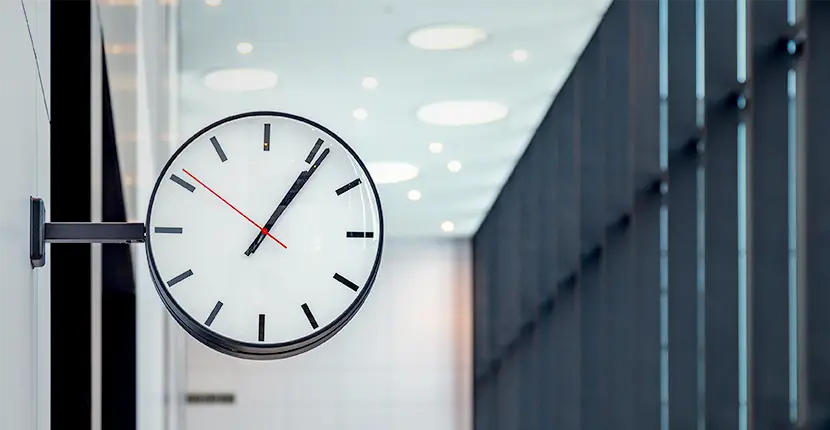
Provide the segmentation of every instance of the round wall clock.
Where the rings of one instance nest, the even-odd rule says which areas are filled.
[[[368,296],[380,264],[383,241],[383,218],[378,192],[363,162],[341,138],[317,123],[298,116],[275,112],[251,112],[228,117],[208,126],[187,140],[172,156],[159,175],[150,199],[145,226],[146,251],[153,280],[161,299],[176,321],[192,336],[217,351],[240,358],[257,359],[284,358],[310,350],[332,337],[354,316]]]

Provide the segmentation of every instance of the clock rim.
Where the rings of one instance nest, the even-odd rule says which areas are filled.
[[[161,277],[153,254],[151,236],[149,230],[145,239],[145,248],[150,274],[157,292],[162,302],[180,326],[193,337],[212,349],[234,357],[259,360],[285,358],[306,352],[324,343],[339,332],[358,312],[369,295],[380,268],[384,239],[384,223],[382,206],[375,182],[363,161],[345,140],[328,128],[317,122],[298,115],[285,112],[260,110],[235,114],[218,120],[204,127],[189,138],[172,153],[159,173],[148,202],[145,225],[150,228],[156,193],[175,159],[192,143],[211,130],[230,122],[248,117],[267,116],[294,120],[316,128],[335,140],[351,155],[363,172],[369,184],[377,206],[378,220],[378,246],[371,271],[358,295],[345,310],[327,325],[305,336],[287,342],[269,343],[256,343],[239,340],[223,335],[205,327],[181,307],[169,291]]]

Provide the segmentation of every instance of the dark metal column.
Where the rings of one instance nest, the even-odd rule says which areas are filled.
[[[579,147],[575,129],[575,81],[572,74],[562,88],[554,105],[555,125],[554,131],[558,148],[558,161],[556,179],[559,184],[558,190],[560,206],[574,209],[568,210],[557,211],[557,226],[559,234],[559,248],[558,257],[560,272],[565,276],[579,269],[580,229]],[[556,428],[565,429],[579,429],[580,407],[580,355],[579,286],[578,279],[559,289],[556,309],[554,313],[554,334],[558,368],[557,373],[557,417]]]
[[[633,323],[632,300],[631,290],[633,286],[632,235],[626,224],[622,222],[617,228],[609,229],[605,249],[602,256],[606,279],[604,296],[606,304],[605,311],[606,349],[605,362],[605,404],[600,415],[602,429],[628,430],[636,428],[636,418],[631,390],[634,383],[632,376],[633,354],[630,344],[636,335]],[[614,2],[609,7],[602,28],[602,57],[605,86],[604,102],[601,107],[604,111],[604,126],[601,131],[605,147],[605,193],[606,213],[611,217],[621,217],[631,213],[633,206],[632,146],[628,136],[629,110],[630,101],[628,88],[630,52],[629,45],[629,2]]]
[[[749,355],[750,367],[749,428],[785,428],[789,423],[789,338],[788,334],[789,306],[788,183],[788,110],[787,77],[789,66],[789,57],[778,42],[788,29],[786,0],[748,1],[748,30],[749,104],[745,119],[748,133],[747,150],[749,200],[748,204],[749,230],[748,267],[751,283],[749,312],[751,332]]]
[[[91,84],[91,8],[95,4],[89,0],[68,2],[53,0],[49,3],[53,18],[49,24],[51,28],[51,129],[49,177],[51,194],[49,205],[52,222],[91,222],[92,182],[91,171],[100,167],[91,165],[91,137],[100,130],[90,130],[92,112],[90,106]],[[93,422],[92,351],[91,325],[92,303],[91,287],[93,278],[91,262],[91,244],[51,244],[48,266],[51,273],[51,376],[44,382],[50,385],[52,429],[90,428]],[[11,353],[13,345],[3,347]],[[3,387],[10,391],[17,387]],[[71,144],[66,140],[71,136]]]
[[[601,418],[597,411],[603,409],[604,388],[601,384],[606,358],[603,352],[604,338],[601,326],[601,303],[604,286],[602,268],[598,251],[605,244],[604,227],[606,222],[604,166],[605,158],[604,143],[600,135],[604,123],[602,116],[602,82],[599,78],[601,62],[599,36],[602,30],[598,30],[587,46],[573,72],[577,90],[576,116],[580,155],[580,214],[581,247],[580,288],[579,294],[581,335],[580,390],[581,428],[600,428]]]
[[[491,378],[487,373],[491,358],[490,349],[491,325],[492,318],[489,313],[491,297],[492,278],[490,272],[491,263],[488,231],[490,225],[485,223],[473,238],[473,269],[474,325],[474,373],[475,377],[474,388],[475,401],[474,406],[474,428],[480,430],[490,429],[493,418],[490,414],[492,410],[491,401],[493,392]]]
[[[734,98],[729,96],[737,87],[737,9],[735,0],[706,0],[705,5],[705,67],[706,125],[704,162],[705,166],[705,392],[706,428],[714,430],[738,430],[738,205],[738,160],[737,143],[738,111]]]
[[[660,276],[660,197],[653,186],[654,180],[660,173],[659,133],[660,129],[659,58],[659,4],[657,0],[641,0],[629,3],[630,14],[631,47],[629,97],[636,102],[632,105],[630,113],[629,138],[635,154],[634,163],[635,184],[638,195],[635,205],[632,226],[634,246],[634,284],[629,293],[633,295],[634,305],[635,342],[631,346],[634,350],[635,365],[634,370],[635,384],[633,388],[637,428],[660,429],[661,396],[660,391],[660,299],[661,295]]]
[[[804,92],[799,88],[798,98],[803,100],[804,129],[802,130],[803,162],[806,177],[803,186],[803,234],[800,239],[803,245],[798,256],[805,264],[800,294],[804,309],[802,344],[804,373],[800,383],[807,384],[803,391],[806,396],[802,401],[806,418],[812,421],[830,420],[830,286],[830,198],[830,169],[827,164],[830,159],[830,66],[830,1],[807,1],[806,6],[807,45],[799,79],[805,79]]]
[[[532,140],[519,163],[527,167],[521,175],[513,175],[518,179],[520,200],[516,206],[522,222],[518,223],[519,231],[517,248],[521,270],[519,276],[521,296],[520,323],[516,333],[517,345],[517,363],[519,367],[521,381],[518,396],[520,404],[518,422],[516,428],[520,430],[534,430],[536,423],[536,413],[538,406],[538,397],[536,380],[539,376],[538,361],[539,352],[535,334],[530,333],[525,323],[536,316],[536,310],[539,304],[537,257],[540,246],[538,236],[543,215],[540,211],[539,194],[548,185],[544,178],[546,167],[538,156],[542,146]]]
[[[697,311],[698,243],[697,234],[698,198],[697,175],[696,74],[695,1],[668,1],[668,97],[669,187],[667,199],[668,209],[668,244],[669,286],[668,292],[669,358],[669,428],[673,430],[698,430]]]
[[[538,310],[540,317],[537,329],[538,344],[540,349],[538,387],[539,398],[537,404],[539,409],[536,429],[547,429],[553,427],[554,392],[553,376],[554,370],[553,363],[556,347],[552,342],[552,316],[555,306],[553,299],[557,286],[557,282],[561,276],[558,269],[558,229],[549,220],[556,220],[556,214],[559,207],[556,198],[559,184],[554,180],[551,184],[539,184],[540,226],[536,236],[540,239],[540,248],[537,257],[537,266],[539,283],[537,288],[542,301]],[[540,138],[537,144],[540,148],[539,159],[544,168],[558,165],[558,151],[557,142],[553,138],[553,121],[550,111],[536,131]]]

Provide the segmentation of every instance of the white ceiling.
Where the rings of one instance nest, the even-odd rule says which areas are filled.
[[[345,139],[366,162],[393,161],[410,163],[420,168],[420,176],[407,182],[379,185],[388,235],[423,236],[448,235],[439,227],[444,220],[454,221],[456,228],[450,235],[467,236],[474,234],[607,7],[610,0],[224,0],[215,8],[199,0],[180,1],[180,141],[219,118],[250,110],[272,110],[292,112],[320,122]],[[414,114],[422,104],[449,99],[481,99],[505,103],[511,111],[504,120],[485,125],[448,127],[423,124]],[[407,43],[408,32],[432,24],[468,24],[487,31],[488,40],[469,49],[450,51],[420,51]],[[204,86],[203,75],[219,68],[255,67],[273,70],[280,78],[274,89],[241,93],[218,92]],[[370,91],[360,86],[363,77],[374,76],[380,84]],[[528,50],[529,58],[523,62],[512,61],[511,52],[516,49]],[[238,42],[251,42],[254,51],[244,56],[235,50]],[[442,141],[446,149],[440,155],[428,152],[429,142]],[[351,115],[355,108],[366,108],[369,118],[360,122]],[[463,168],[452,174],[446,166],[449,160],[461,161]],[[406,193],[413,188],[423,193],[420,201],[409,201]]]

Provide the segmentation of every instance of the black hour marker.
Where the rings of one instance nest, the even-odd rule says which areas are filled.
[[[175,277],[168,281],[168,286],[170,287],[193,275],[193,274],[192,270],[188,270],[183,273]]]
[[[259,326],[258,339],[260,341],[264,341],[265,331],[265,314],[259,314],[259,323],[258,328]]]
[[[341,187],[336,190],[336,193],[338,196],[350,190],[355,187],[361,183],[361,181],[359,178]]]
[[[216,138],[217,137],[211,137],[210,140],[221,161],[222,162],[223,162],[227,161],[227,157],[221,146]]]
[[[311,164],[313,160],[323,143],[323,140],[318,138],[316,142],[308,155],[305,160],[306,163]]]
[[[154,228],[155,233],[176,234],[181,234],[183,230],[181,227],[155,227],[155,230]]]
[[[318,324],[316,321],[307,304],[302,304],[302,308],[309,322],[314,329],[318,328]]]
[[[176,175],[172,173],[170,179],[190,192],[193,192],[195,189],[195,187]]]
[[[263,150],[266,151],[270,151],[270,144],[271,128],[271,124],[264,124],[264,129]]]
[[[355,284],[341,275],[337,273],[335,273],[333,277],[336,280],[340,282],[354,291],[357,291],[359,287]]]
[[[346,233],[346,237],[349,238],[373,238],[375,233],[371,232],[359,232],[347,231]]]
[[[205,325],[210,326],[214,320],[216,316],[221,309],[223,305],[222,301],[217,301],[217,302],[210,314],[205,322]]]

